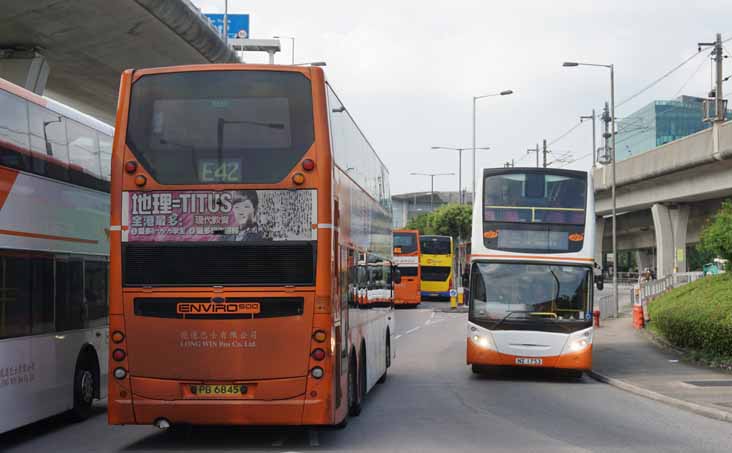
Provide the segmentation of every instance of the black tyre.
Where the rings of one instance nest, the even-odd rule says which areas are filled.
[[[359,416],[362,409],[360,391],[359,375],[360,375],[355,355],[352,354],[349,364],[348,379],[348,386],[347,390],[349,414],[351,416]]]
[[[387,332],[385,348],[386,359],[385,360],[385,369],[383,374],[377,382],[382,385],[387,379],[388,369],[391,365],[390,337],[389,331]]]
[[[583,371],[581,370],[565,370],[563,374],[565,378],[571,381],[580,381],[583,376]]]
[[[477,374],[481,374],[482,370],[483,371],[481,367],[478,365],[473,364],[471,367],[472,373]]]
[[[92,369],[92,361],[82,357],[77,363],[74,378],[74,404],[71,413],[72,418],[78,421],[88,418],[91,414],[92,405],[94,398],[98,391],[97,387],[98,383],[95,374],[95,370]]]

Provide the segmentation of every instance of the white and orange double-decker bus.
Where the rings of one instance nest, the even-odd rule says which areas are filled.
[[[420,263],[420,235],[418,230],[394,230],[394,261],[397,265],[401,275],[401,279],[400,283],[394,285],[394,304],[397,306],[416,306],[420,304],[421,300],[421,291],[420,286],[421,282]]]
[[[109,174],[113,127],[54,100],[37,95],[0,78],[0,409],[0,433],[68,410],[77,420],[91,415],[93,399],[105,397],[107,374],[107,311],[109,196]]]
[[[127,70],[122,76],[112,163],[110,298],[110,372],[108,421],[112,424],[154,424],[160,428],[176,424],[279,425],[339,425],[360,412],[362,400],[375,383],[384,380],[393,357],[392,272],[392,230],[388,172],[318,67],[226,64]]]
[[[469,309],[467,344],[467,362],[477,373],[487,366],[545,367],[563,369],[574,377],[580,377],[583,371],[591,370],[593,332],[592,323],[595,214],[591,180],[587,172],[545,168],[501,168],[484,170],[473,212]]]

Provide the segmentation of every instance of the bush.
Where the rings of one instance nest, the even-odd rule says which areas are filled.
[[[670,342],[679,347],[715,356],[719,358],[732,358],[732,273],[727,273],[712,277],[707,277],[668,292],[649,304],[649,310],[653,328]]]
[[[707,220],[706,224],[702,231],[697,249],[707,257],[719,256],[732,261],[732,201],[726,199],[717,213],[712,218]],[[710,262],[712,258],[708,258]]]

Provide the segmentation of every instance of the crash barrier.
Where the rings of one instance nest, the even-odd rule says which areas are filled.
[[[631,294],[631,300],[633,304],[633,325],[637,328],[643,328],[650,319],[648,312],[648,304],[657,297],[672,289],[685,285],[701,278],[704,276],[703,272],[693,272],[675,273],[660,279],[642,282],[635,285]],[[637,315],[640,319],[636,320]]]

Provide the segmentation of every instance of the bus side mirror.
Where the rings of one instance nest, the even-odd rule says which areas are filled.
[[[599,276],[595,276],[595,282],[596,286],[599,291],[602,291],[604,287],[604,279],[602,275],[597,275]]]
[[[393,283],[400,284],[401,282],[401,274],[400,270],[396,267],[394,267],[393,270],[392,275],[392,279]]]

